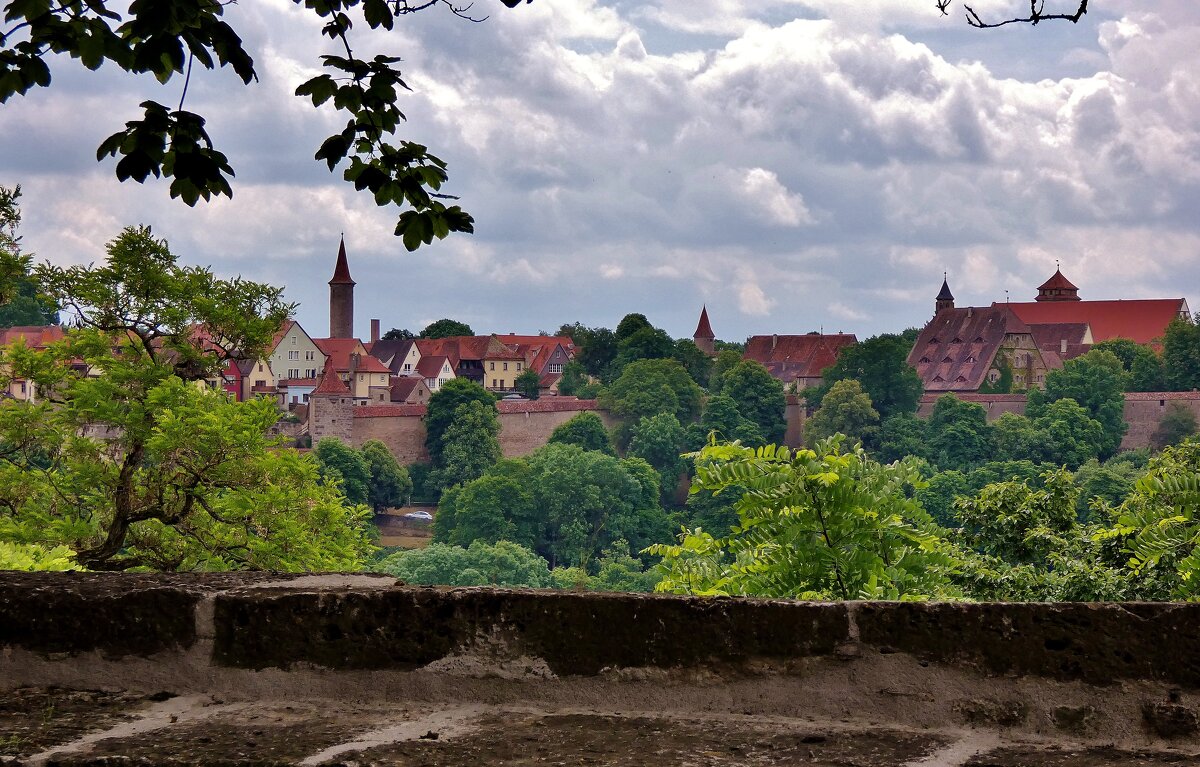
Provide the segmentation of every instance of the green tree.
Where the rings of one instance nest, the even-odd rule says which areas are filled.
[[[441,437],[441,448],[429,481],[443,490],[454,485],[469,482],[481,476],[501,458],[501,452],[498,440],[499,426],[494,404],[474,400],[458,405],[448,426]]]
[[[339,484],[349,504],[367,504],[371,486],[371,466],[361,453],[334,437],[327,437],[318,441],[314,451],[321,468],[322,476],[331,479],[333,484]]]
[[[639,360],[673,358],[676,350],[675,343],[665,331],[647,325],[624,337],[619,337],[620,329],[618,329],[618,352],[608,372],[608,380],[616,378],[628,363]]]
[[[548,444],[568,444],[575,445],[585,450],[594,450],[616,457],[616,452],[607,430],[599,416],[593,412],[584,412],[575,416],[555,429],[548,440]]]
[[[21,214],[18,201],[21,194],[20,186],[9,188],[0,186],[0,327],[49,325],[58,323],[58,311],[53,302],[39,294],[38,284],[28,272],[33,257],[22,252],[20,238],[17,233],[21,219]]]
[[[643,417],[633,426],[627,454],[633,457],[642,458],[658,472],[664,505],[671,504],[681,475],[688,466],[681,456],[686,438],[685,430],[673,414],[664,413],[650,417]]]
[[[44,396],[36,402],[0,402],[0,481],[0,540],[26,545],[69,546],[79,564],[90,569],[357,569],[371,549],[366,533],[366,508],[346,505],[339,490],[319,484],[317,460],[283,448],[266,434],[279,417],[274,404],[265,398],[239,403],[198,383],[217,376],[234,350],[259,354],[290,310],[277,289],[245,281],[216,279],[208,269],[178,266],[167,246],[146,229],[128,228],[108,246],[105,266],[39,266],[35,273],[49,298],[70,308],[73,329],[63,342],[37,352],[18,344],[3,351],[3,376],[30,379]],[[91,373],[82,377],[73,370],[81,362]]]
[[[440,466],[445,433],[452,422],[458,407],[469,402],[479,402],[494,407],[495,396],[479,385],[465,378],[454,378],[444,384],[430,397],[425,418],[426,436],[426,447],[434,466]]]
[[[390,507],[401,507],[408,503],[413,489],[413,483],[406,469],[398,463],[389,449],[379,440],[368,440],[361,445],[360,452],[369,467],[369,485],[367,503],[378,513]]]
[[[508,541],[498,541],[493,544],[477,541],[466,547],[434,543],[424,548],[396,552],[374,564],[371,570],[394,576],[411,585],[488,586],[546,588],[553,585],[546,560],[524,547]]]
[[[1103,425],[1091,417],[1080,405],[1069,397],[1045,405],[1036,421],[1037,430],[1043,435],[1043,460],[1053,464],[1074,469],[1095,457],[1105,437]]]
[[[881,420],[876,451],[881,461],[890,462],[910,456],[924,458],[928,456],[927,441],[927,424],[925,420],[917,418],[914,414],[902,413]]]
[[[994,454],[994,442],[990,426],[986,423],[986,411],[978,404],[965,402],[949,393],[939,398],[928,421],[929,457],[940,469],[966,469],[989,460]]]
[[[609,369],[617,355],[617,340],[612,330],[601,327],[590,328],[578,323],[559,327],[558,335],[569,337],[574,341],[577,350],[575,357],[588,375],[599,378]]]
[[[998,460],[1009,461],[1022,460],[1041,461],[1047,447],[1045,441],[1048,436],[1033,419],[1014,413],[1004,413],[991,425],[995,447],[995,456]]]
[[[1164,391],[1166,383],[1162,362],[1157,353],[1150,347],[1125,338],[1112,338],[1096,344],[1091,349],[1112,352],[1121,362],[1123,369],[1128,374],[1126,391]]]
[[[913,367],[907,364],[907,357],[914,343],[901,335],[883,334],[842,349],[834,365],[822,372],[823,385],[807,396],[810,407],[819,407],[823,397],[839,380],[856,379],[868,395],[882,419],[901,413],[914,413],[925,387]]]
[[[856,379],[844,379],[836,382],[822,401],[821,405],[809,420],[806,427],[806,440],[812,444],[840,433],[861,444],[873,445],[879,426],[879,415],[873,407],[870,398]]]
[[[1192,319],[1175,319],[1168,326],[1164,334],[1162,359],[1167,390],[1176,391],[1189,391],[1200,387],[1200,326]]]
[[[1115,453],[1127,428],[1123,417],[1125,388],[1127,377],[1119,359],[1111,351],[1093,350],[1082,356],[1066,361],[1061,369],[1049,371],[1045,376],[1045,391],[1033,390],[1029,396],[1027,415],[1036,419],[1041,415],[1047,405],[1061,399],[1072,399],[1085,409],[1088,415],[1103,425],[1103,436],[1098,445],[1100,458],[1105,458]]]
[[[564,396],[577,396],[588,382],[587,374],[582,364],[576,360],[572,360],[564,365],[563,371],[558,383],[558,393]]]
[[[698,439],[689,440],[695,449],[701,448],[708,440],[709,434],[714,432],[718,441],[739,441],[746,446],[756,446],[767,443],[758,424],[741,415],[740,408],[731,396],[721,393],[708,398],[699,425]]]
[[[599,405],[626,422],[617,435],[623,444],[628,440],[629,428],[641,418],[666,413],[674,414],[681,423],[689,422],[697,416],[701,410],[702,391],[678,361],[671,359],[638,360],[627,365],[619,377],[602,391],[599,398]]]
[[[1168,446],[1177,444],[1187,438],[1197,434],[1197,420],[1191,409],[1184,403],[1175,401],[1168,406],[1151,437],[1151,443],[1156,450],[1161,450]]]
[[[699,349],[692,339],[681,339],[674,342],[674,347],[671,356],[682,364],[697,384],[703,387],[708,385],[713,365],[713,359]]]
[[[491,543],[507,540],[531,547],[539,542],[543,533],[541,520],[535,507],[532,491],[524,480],[529,474],[525,469],[519,477],[511,473],[490,473],[466,484],[452,499],[454,507],[454,527],[448,538],[449,542],[464,546],[480,541]],[[439,517],[444,509],[445,503],[439,509]]]
[[[346,54],[320,56],[325,72],[298,86],[296,95],[310,98],[315,107],[329,104],[343,114],[345,128],[326,139],[314,155],[332,170],[345,163],[344,179],[371,193],[379,205],[395,204],[403,209],[395,230],[409,250],[455,231],[473,232],[473,219],[457,206],[447,207],[438,192],[447,179],[445,163],[414,142],[389,143],[404,117],[395,104],[399,90],[406,89],[394,56],[355,57],[349,35],[353,26],[392,31],[397,18],[437,5],[390,4],[382,0],[344,0],[304,5],[320,22],[321,37],[337,41]],[[0,30],[0,103],[51,83],[49,60],[63,53],[93,71],[106,62],[145,81],[164,83],[181,76],[185,98],[194,63],[205,69],[228,66],[246,86],[258,78],[252,56],[224,15],[225,3],[157,0],[152,3],[133,3],[117,11],[102,2],[58,4],[10,2],[5,6],[7,27]],[[144,182],[150,175],[171,177],[170,194],[191,205],[215,195],[233,196],[229,180],[234,173],[225,155],[214,146],[201,115],[184,109],[184,97],[174,109],[152,100],[142,102],[144,117],[126,122],[126,128],[103,141],[96,155],[119,157],[115,170],[118,179]],[[466,10],[444,2],[453,13],[466,16]],[[510,8],[521,0],[502,0]]]
[[[540,377],[532,368],[527,368],[514,379],[514,389],[520,394],[531,401],[539,399],[540,393]]]
[[[731,398],[737,405],[739,413],[757,425],[765,440],[769,442],[781,442],[787,429],[784,414],[786,402],[782,383],[772,376],[760,363],[745,359],[727,371],[722,377],[721,393]]]
[[[645,315],[638,313],[631,313],[624,316],[617,326],[614,334],[614,338],[618,346],[624,341],[640,331],[647,330],[655,330]]]
[[[727,537],[717,538],[704,531],[685,531],[677,545],[655,545],[649,551],[662,557],[660,591],[713,595],[748,595],[808,599],[889,599],[962,596],[949,577],[957,566],[954,548],[944,541],[933,522],[909,494],[920,479],[915,464],[906,461],[884,466],[874,462],[859,448],[843,453],[840,438],[819,442],[815,448],[795,451],[769,446],[757,450],[726,444],[707,446],[699,455],[694,492],[719,492],[737,484],[748,488],[736,505],[742,526]]]
[[[404,340],[415,339],[417,336],[407,329],[402,329],[392,328],[382,335],[382,340]]]
[[[419,333],[418,338],[427,339],[436,339],[450,337],[473,336],[474,332],[468,324],[447,318],[442,318],[428,325]]]
[[[730,349],[721,349],[713,361],[707,386],[710,392],[720,392],[723,387],[723,380],[726,373],[741,362],[743,358],[743,352]]]
[[[967,475],[957,470],[949,470],[936,473],[921,487],[916,491],[915,498],[926,510],[937,524],[944,527],[958,527],[958,521],[954,511],[955,502],[960,498],[972,495],[974,490]]]

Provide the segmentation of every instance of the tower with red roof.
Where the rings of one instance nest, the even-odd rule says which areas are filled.
[[[331,338],[354,338],[353,327],[354,303],[354,288],[355,284],[350,275],[344,241],[342,237],[339,248],[334,274],[329,282],[330,290],[329,308],[330,312],[330,329],[329,333]]]
[[[702,306],[702,310],[698,324],[693,336],[693,340],[700,351],[710,356],[715,354],[715,335],[712,330],[707,313],[706,306]]]

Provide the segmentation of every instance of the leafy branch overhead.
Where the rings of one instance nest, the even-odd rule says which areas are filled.
[[[203,116],[183,109],[194,63],[208,69],[229,66],[246,85],[257,79],[254,61],[237,32],[225,19],[226,2],[219,0],[132,0],[124,12],[113,11],[105,0],[8,0],[0,33],[0,104],[51,83],[49,56],[64,53],[94,71],[107,61],[134,75],[151,75],[164,85],[178,75],[183,79],[179,103],[174,109],[154,101],[142,102],[143,115],[100,143],[96,158],[117,157],[116,177],[143,183],[149,176],[171,178],[170,193],[190,205],[222,195],[232,197],[231,179],[235,174],[225,155],[213,145]],[[361,191],[370,191],[379,206],[395,205],[402,209],[395,231],[410,251],[452,232],[473,232],[473,219],[440,190],[447,179],[445,162],[430,154],[425,146],[408,141],[390,142],[405,115],[396,106],[399,89],[407,89],[393,56],[356,57],[349,42],[355,16],[372,29],[393,30],[396,18],[439,6],[466,20],[483,21],[470,15],[471,7],[440,0],[292,0],[323,20],[322,34],[339,43],[345,54],[321,56],[326,73],[304,83],[295,91],[320,107],[329,102],[348,118],[344,129],[325,140],[314,156],[333,170],[344,164],[343,177]],[[523,0],[499,0],[511,9]]]

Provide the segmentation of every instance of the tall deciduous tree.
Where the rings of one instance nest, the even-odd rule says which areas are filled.
[[[424,339],[435,339],[459,336],[473,336],[474,333],[470,325],[453,319],[443,318],[431,323],[422,330],[418,337]]]
[[[360,451],[369,468],[370,480],[367,502],[376,512],[381,512],[390,507],[404,506],[410,498],[413,488],[413,483],[406,468],[399,464],[389,449],[380,440],[368,440],[362,444]]]
[[[465,378],[454,378],[444,384],[430,398],[425,419],[426,435],[426,447],[435,466],[440,465],[444,442],[444,435],[454,418],[458,406],[471,402],[480,402],[494,407],[495,396],[479,385]]]
[[[314,451],[321,466],[323,476],[335,483],[339,483],[348,502],[354,504],[364,504],[368,502],[371,479],[371,467],[361,453],[334,437],[327,437],[318,441]]]
[[[550,444],[558,443],[575,445],[585,450],[595,450],[609,455],[616,456],[616,452],[608,432],[599,416],[592,412],[584,412],[575,416],[555,429],[548,440]]]
[[[912,347],[912,341],[899,334],[882,334],[842,349],[834,365],[822,372],[823,385],[806,394],[811,407],[817,407],[823,397],[838,380],[851,379],[859,381],[881,417],[885,419],[896,414],[914,412],[925,388],[915,369],[907,364],[907,357]]]
[[[1045,378],[1045,391],[1035,390],[1030,393],[1027,412],[1034,419],[1043,414],[1046,406],[1058,400],[1069,398],[1074,400],[1087,411],[1088,416],[1099,422],[1103,428],[1103,435],[1098,445],[1100,458],[1106,458],[1115,453],[1127,428],[1124,418],[1124,394],[1127,377],[1120,360],[1111,351],[1093,350],[1077,358],[1066,361],[1061,369],[1049,371]]]
[[[469,482],[481,476],[501,458],[501,452],[498,440],[499,426],[494,404],[474,400],[458,405],[448,426],[442,434],[440,450],[430,479],[436,486],[444,489],[455,485]]]
[[[3,351],[4,378],[20,377],[35,384],[40,400],[0,402],[0,539],[20,544],[69,545],[80,564],[90,569],[357,569],[370,549],[365,532],[365,507],[345,506],[340,491],[319,485],[317,461],[282,448],[266,433],[279,417],[274,404],[265,398],[239,403],[201,383],[215,377],[234,353],[259,354],[290,310],[276,289],[238,279],[223,281],[201,267],[179,267],[166,245],[145,228],[128,228],[109,245],[106,265],[63,268],[42,264],[35,273],[48,296],[68,309],[74,328],[63,342],[37,352],[19,344]]]
[[[786,430],[784,414],[786,401],[782,383],[771,375],[759,362],[744,359],[726,372],[722,377],[721,393],[731,398],[736,404],[740,414],[756,424],[766,441],[777,443],[782,441]]]
[[[939,398],[929,419],[928,434],[929,456],[940,469],[966,469],[991,459],[994,454],[994,441],[990,427],[986,421],[986,413],[980,405],[963,401],[949,393]]]
[[[690,422],[699,414],[703,392],[678,361],[671,359],[638,360],[629,364],[615,381],[603,390],[599,399],[601,406],[625,421],[620,437],[623,442],[628,440],[628,429],[641,418],[666,413],[674,414],[681,423]]]
[[[873,445],[879,428],[879,415],[873,407],[870,397],[865,393],[857,380],[845,379],[834,384],[806,426],[806,439],[811,442],[827,439],[838,433],[845,435],[855,442],[867,445]]]

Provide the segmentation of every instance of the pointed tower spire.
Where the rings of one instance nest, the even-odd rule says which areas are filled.
[[[945,310],[954,308],[954,297],[951,292],[948,283],[947,273],[944,271],[944,277],[941,289],[935,300],[935,316]]]
[[[712,330],[709,319],[707,314],[706,305],[702,305],[702,310],[697,327],[693,335],[693,339],[697,347],[704,353],[710,355],[715,354],[714,349],[715,335]]]
[[[345,245],[343,236],[340,242],[334,273],[329,283],[330,289],[330,338],[353,338],[354,290],[355,283],[350,275]]]

